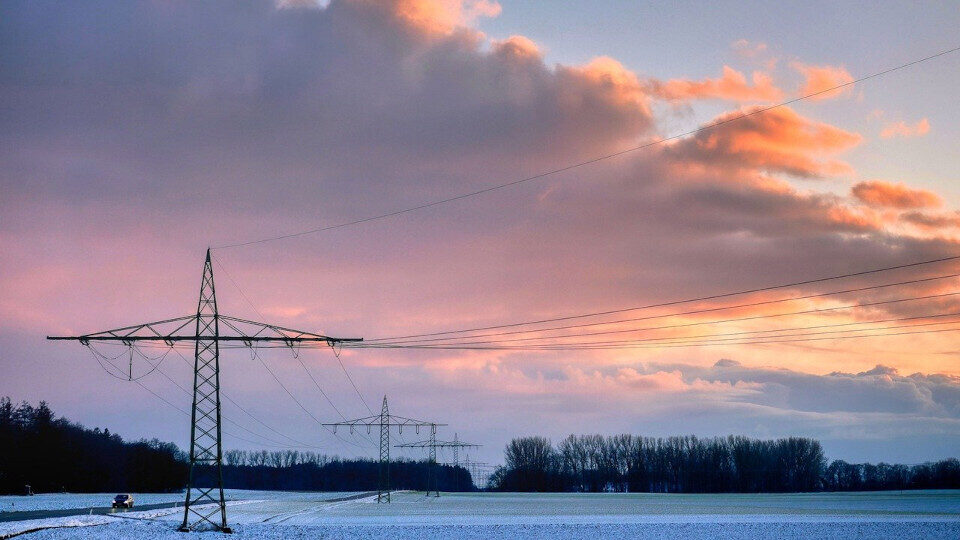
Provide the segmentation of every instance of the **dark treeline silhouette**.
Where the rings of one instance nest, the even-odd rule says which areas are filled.
[[[757,440],[739,436],[702,438],[692,436],[657,438],[623,435],[606,437],[598,435],[579,436],[571,435],[554,447],[550,440],[540,437],[515,438],[505,447],[505,464],[490,479],[491,488],[506,491],[599,491],[682,493],[844,491],[863,490],[960,488],[960,461],[953,459],[913,466],[880,464],[851,464],[836,460],[828,465],[819,442],[812,439],[794,437],[774,440]]]
[[[15,407],[8,397],[0,398],[0,493],[23,494],[27,484],[36,492],[66,491],[75,492],[125,491],[158,492],[182,489],[187,469],[184,456],[174,444],[161,442],[155,439],[125,443],[119,436],[98,428],[91,430],[62,418],[55,418],[52,410],[42,400],[36,408],[25,402]]]
[[[917,465],[853,464],[838,460],[828,464],[818,441],[804,438],[757,440],[737,436],[712,438],[682,437],[656,438],[622,435],[608,437],[571,435],[555,446],[542,436],[513,439],[505,448],[505,464],[490,478],[489,488],[508,491],[614,491],[678,493],[840,491],[960,488],[960,461],[953,459]],[[55,416],[44,401],[36,408],[25,402],[14,407],[9,398],[0,398],[0,493],[23,493],[27,484],[36,492],[153,492],[182,490],[188,475],[187,456],[173,444],[152,440],[126,442],[108,430],[90,429]],[[376,491],[379,465],[375,460],[345,460],[317,453],[292,450],[270,451],[225,451],[223,472],[225,487],[243,489],[325,491]],[[391,463],[391,488],[426,490],[429,464],[425,461],[398,460]],[[438,465],[436,470],[440,491],[471,491],[476,489],[466,468]],[[208,467],[196,470],[196,486],[210,486],[215,471]]]
[[[231,450],[224,453],[223,475],[225,488],[269,490],[325,491],[371,491],[377,489],[378,475],[378,464],[376,460],[357,459],[345,460],[313,452],[302,452],[294,450],[274,451],[249,451]],[[395,460],[390,463],[391,489],[427,490],[428,466],[427,461]],[[466,468],[437,464],[436,469],[439,490],[444,491],[472,491],[476,489]],[[210,467],[197,471],[197,484],[210,487],[214,472]]]
[[[33,492],[154,492],[179,491],[185,487],[188,471],[187,455],[173,444],[152,440],[128,442],[108,430],[90,429],[56,416],[43,400],[36,408],[25,402],[15,406],[9,398],[0,398],[0,494],[24,494],[28,484]],[[224,453],[224,481],[227,488],[271,490],[355,491],[377,490],[378,462],[370,460],[343,460],[316,453],[291,450],[270,452],[229,450]],[[427,462],[400,460],[391,463],[391,486],[395,489],[426,490]],[[462,467],[437,465],[438,488],[444,491],[475,490],[468,471]],[[196,471],[197,486],[210,485],[213,471],[209,468]]]

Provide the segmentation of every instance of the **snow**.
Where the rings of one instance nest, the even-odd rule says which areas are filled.
[[[381,527],[307,526],[275,526],[260,524],[236,526],[230,538],[253,538],[273,540],[327,538],[362,540],[382,538],[434,539],[474,539],[478,540],[526,538],[542,539],[655,538],[709,539],[722,538],[739,539],[768,538],[798,539],[821,538],[838,540],[883,538],[956,538],[960,529],[955,524],[906,522],[893,524],[868,522],[820,523],[762,523],[741,522],[732,524],[704,523],[626,524],[584,524],[488,525],[449,525],[437,526],[415,525],[386,525]],[[53,529],[31,534],[30,539],[97,538],[136,538],[164,540],[181,540],[185,537],[168,526],[155,522],[133,523],[128,522],[103,527],[95,527],[79,530]],[[189,537],[211,539],[224,537],[216,533],[199,533]]]
[[[393,492],[392,504],[370,504],[376,497],[334,502],[325,502],[347,494],[259,492],[234,493],[226,515],[236,534],[230,538],[444,538],[595,538],[620,537],[653,538],[744,538],[767,537],[790,538],[960,538],[960,491],[924,491],[827,494],[703,495],[625,494],[444,494],[438,499],[414,492]],[[181,509],[123,513],[120,517],[88,516],[99,524],[92,526],[48,529],[28,534],[28,538],[114,538],[183,539],[174,529],[182,518]],[[85,516],[58,519],[82,522]],[[213,533],[200,533],[199,537],[220,538]]]
[[[117,492],[109,493],[53,493],[30,496],[4,495],[0,496],[0,512],[71,509],[98,507],[110,507]],[[137,506],[163,503],[184,502],[185,492],[175,492],[173,493],[131,493]],[[278,494],[272,491],[228,490],[224,491],[226,499],[243,500],[269,498]],[[326,499],[350,495],[346,492],[312,492],[308,493],[292,492],[283,494],[286,500],[313,500],[319,497]]]

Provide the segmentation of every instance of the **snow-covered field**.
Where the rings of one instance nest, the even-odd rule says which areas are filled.
[[[924,491],[830,494],[738,495],[584,494],[445,494],[438,499],[411,492],[394,493],[392,505],[377,504],[370,498],[337,502],[325,502],[345,494],[317,493],[232,492],[227,517],[238,538],[481,538],[756,538],[960,538],[960,491]],[[122,517],[100,516],[56,518],[78,526],[84,517],[92,520],[90,526],[48,529],[30,533],[25,538],[184,538],[173,530],[183,515],[174,510],[125,513]]]
[[[40,494],[28,497],[18,496],[0,495],[0,512],[28,511],[33,510],[53,510],[110,506],[116,493],[90,493],[82,494],[60,493]],[[183,492],[174,493],[131,493],[137,506],[161,503],[183,502],[185,496]],[[277,495],[277,492],[270,492],[246,490],[225,490],[225,495],[227,499],[242,500],[269,498]],[[296,500],[300,498],[313,501],[319,497],[326,499],[349,495],[350,493],[327,492],[322,494],[314,493],[283,493],[284,500]]]

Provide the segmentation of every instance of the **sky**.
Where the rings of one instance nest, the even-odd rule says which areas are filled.
[[[272,2],[2,2],[0,13],[0,396],[48,403],[60,415],[131,438],[156,437],[188,446],[188,420],[170,404],[189,409],[190,362],[160,348],[142,351],[161,364],[162,375],[138,359],[133,368],[143,386],[115,378],[83,345],[45,340],[190,314],[195,309],[205,250],[212,245],[220,313],[333,335],[371,339],[557,318],[796,282],[958,255],[960,191],[957,174],[959,52],[765,112],[764,108],[956,47],[960,8],[951,3],[675,3],[454,0],[333,0]],[[302,351],[300,358],[337,408],[333,409],[288,350],[265,350],[261,356],[300,403],[322,420],[366,416],[388,394],[392,413],[449,424],[438,435],[484,444],[470,456],[496,464],[511,437],[578,433],[819,438],[831,459],[914,463],[954,456],[960,445],[960,384],[955,331],[879,337],[765,344],[719,341],[701,346],[546,351],[377,349]],[[626,339],[671,338],[900,319],[931,325],[958,310],[954,261],[684,305],[699,314],[675,315],[677,307],[632,314],[689,326],[650,330],[658,322],[589,318]],[[377,450],[365,437],[326,433],[244,349],[224,352],[220,378],[233,403],[224,403],[228,448],[266,448],[275,437],[263,424],[334,455],[373,456]],[[385,214],[534,175],[696,130],[646,148],[471,198],[334,230],[245,246],[216,248]],[[734,309],[722,307],[928,278],[920,283]],[[835,308],[873,302],[869,307],[722,323],[716,320]],[[125,348],[102,346],[101,352],[124,364]]]

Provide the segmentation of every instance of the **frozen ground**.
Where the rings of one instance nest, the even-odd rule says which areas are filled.
[[[81,494],[61,493],[40,494],[28,497],[23,496],[0,495],[0,512],[28,511],[33,510],[53,510],[110,506],[116,492],[106,493]],[[145,505],[161,503],[180,502],[184,500],[184,492],[174,493],[132,493],[136,505]],[[225,495],[228,499],[241,500],[260,499],[276,496],[277,492],[269,492],[245,490],[225,490]],[[350,493],[325,492],[326,493],[286,493],[282,496],[288,500],[297,500],[298,497],[313,500],[320,496],[326,498],[333,498]]]
[[[238,538],[442,538],[446,540],[457,538],[742,538],[960,538],[960,491],[927,491],[831,494],[738,495],[561,494],[445,494],[439,498],[428,498],[420,493],[394,493],[392,505],[375,504],[370,498],[339,502],[326,502],[337,494],[257,492],[231,493],[237,501],[228,508],[228,519]],[[173,530],[181,516],[177,511],[164,510],[116,517],[90,516],[102,524],[79,527],[49,529],[30,533],[24,538],[184,538]],[[216,537],[212,532],[199,537]]]

